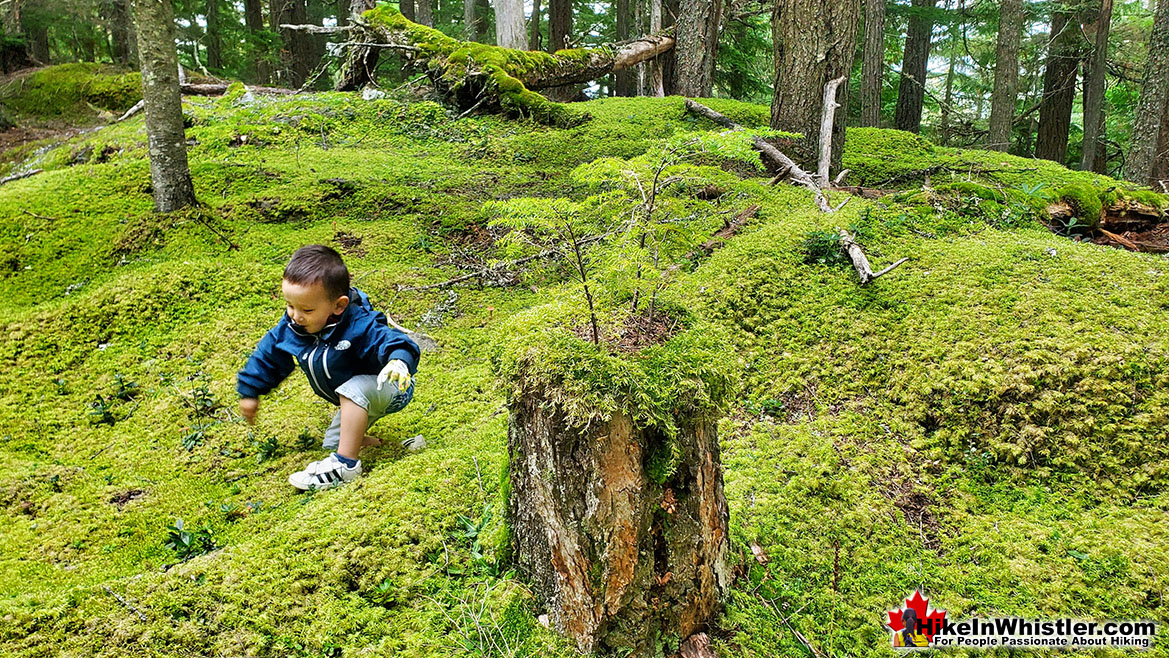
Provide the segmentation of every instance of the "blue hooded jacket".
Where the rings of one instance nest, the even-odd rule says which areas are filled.
[[[350,301],[338,320],[327,325],[316,335],[293,323],[286,313],[277,325],[266,333],[238,376],[237,390],[241,397],[254,398],[269,392],[281,383],[297,365],[304,371],[314,392],[331,403],[340,405],[335,389],[356,375],[377,375],[390,360],[399,359],[406,363],[411,375],[416,374],[420,351],[418,345],[403,332],[388,326],[386,315],[374,310],[366,294],[355,288],[349,288]]]

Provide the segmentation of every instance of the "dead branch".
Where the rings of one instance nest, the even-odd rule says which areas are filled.
[[[223,83],[217,83],[197,84],[188,83],[180,85],[180,89],[183,94],[201,96],[216,96],[225,94],[230,85]],[[296,93],[297,90],[281,88],[248,86],[247,90],[255,94],[272,95],[291,95]]]
[[[24,172],[8,176],[0,180],[0,185],[3,185],[7,183],[29,177],[43,172],[43,169],[35,169]]]
[[[310,34],[328,34],[345,33],[350,32],[356,29],[354,25],[338,26],[324,26],[309,24],[280,24],[279,27],[286,30],[302,32]]]
[[[147,623],[148,621],[144,614],[140,611],[127,600],[115,592],[108,585],[102,585],[102,589],[112,596],[125,608],[136,615],[142,623]]]
[[[828,82],[825,86],[823,94],[823,106],[819,139],[819,157],[817,173],[818,181],[821,187],[827,187],[830,181],[829,175],[832,147],[832,129],[836,110],[840,105],[836,101],[836,93],[839,85],[846,81],[848,77],[840,77]]]
[[[861,248],[847,231],[843,229],[838,229],[842,244],[860,278],[861,285],[865,285],[891,271],[908,260],[908,258],[903,258],[879,272],[874,273],[868,260]]]
[[[129,109],[114,122],[117,123],[124,121],[133,116],[144,109],[144,99],[139,101]]]

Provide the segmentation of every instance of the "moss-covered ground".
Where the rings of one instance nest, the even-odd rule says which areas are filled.
[[[553,266],[510,286],[395,293],[395,286],[437,282],[459,273],[449,263],[483,247],[486,201],[571,194],[570,169],[600,157],[634,157],[668,135],[714,128],[685,114],[681,99],[612,99],[587,103],[591,122],[566,130],[491,118],[455,120],[437,105],[332,94],[255,100],[189,99],[191,168],[202,208],[164,216],[153,215],[141,117],[30,155],[45,173],[0,187],[0,634],[0,654],[18,656],[328,656],[575,655],[570,646],[539,625],[533,601],[496,546],[506,455],[506,382],[497,381],[491,362],[519,313],[552,303],[579,304],[577,288]],[[697,221],[722,226],[715,213],[760,203],[758,218],[669,289],[669,303],[722,328],[735,348],[721,363],[739,391],[719,430],[738,579],[713,641],[722,656],[807,655],[796,629],[824,656],[891,655],[884,614],[918,586],[952,616],[991,615],[1167,620],[1164,597],[1169,571],[1169,320],[1169,260],[1060,238],[1038,224],[1028,205],[965,187],[954,202],[853,199],[837,217],[818,214],[807,192],[737,177]],[[262,404],[258,425],[249,428],[234,412],[234,375],[263,332],[280,317],[279,274],[290,251],[310,241],[339,246],[359,286],[396,320],[436,336],[442,349],[424,355],[413,404],[373,426],[385,444],[362,453],[366,475],[350,486],[306,496],[289,488],[286,475],[325,453],[317,446],[333,411],[296,374]],[[806,237],[839,225],[853,226],[877,267],[905,255],[913,260],[864,289],[850,269],[807,257]],[[945,157],[992,163],[1005,187],[1089,185],[1103,194],[1116,183],[996,154],[945,151]],[[186,560],[165,542],[177,519],[217,549]],[[748,126],[766,123],[767,109],[713,100],[710,105]],[[870,182],[938,164],[928,151],[891,173],[864,174]],[[881,133],[869,133],[845,159],[879,146]],[[406,454],[397,441],[420,433],[426,449]],[[947,174],[944,182],[995,187],[982,178]]]

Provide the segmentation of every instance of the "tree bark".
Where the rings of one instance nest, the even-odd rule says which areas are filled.
[[[434,27],[434,17],[433,0],[416,0],[416,16],[415,21],[420,24],[430,27]]]
[[[915,133],[920,132],[921,118],[927,80],[928,64],[933,26],[933,11],[936,5],[936,0],[913,0],[905,46],[895,114],[895,128]]]
[[[712,94],[714,67],[722,16],[722,0],[681,0],[679,13],[675,27],[674,86],[673,93],[691,97],[708,97]]]
[[[886,0],[866,0],[864,18],[864,40],[862,60],[861,101],[861,126],[879,127],[882,102],[882,83],[884,64],[884,28],[886,12]]]
[[[349,0],[336,0],[336,20],[338,26],[345,26],[349,24],[350,6]]]
[[[681,423],[676,441],[681,455],[676,472],[662,483],[655,482],[647,466],[668,439],[658,431],[636,427],[629,417],[617,412],[610,420],[584,429],[569,425],[561,405],[543,400],[540,391],[525,391],[509,404],[509,478],[508,518],[516,563],[545,607],[553,628],[573,639],[582,651],[605,654],[619,649],[637,655],[652,655],[660,638],[672,636],[680,640],[704,629],[719,609],[719,600],[731,583],[728,565],[728,506],[724,495],[716,423],[704,419]]]
[[[260,84],[266,84],[270,82],[271,76],[271,70],[266,50],[255,41],[264,32],[263,7],[262,0],[244,0],[244,15],[245,25],[253,40],[248,50],[252,58],[255,75],[255,81]]]
[[[1162,118],[1154,159],[1154,163],[1149,183],[1155,191],[1169,193],[1169,102],[1168,100]]]
[[[1169,97],[1169,0],[1158,0],[1154,22],[1150,38],[1145,76],[1134,122],[1133,133],[1126,169],[1126,179],[1145,184],[1154,184],[1153,172],[1158,159],[1157,148],[1158,137],[1165,114],[1166,102]]]
[[[463,0],[464,20],[464,38],[468,41],[476,41],[480,38],[479,21],[477,14],[475,0]]]
[[[1092,57],[1085,66],[1084,113],[1084,133],[1081,160],[1081,171],[1095,171],[1098,154],[1098,148],[1103,127],[1103,103],[1104,97],[1108,39],[1112,12],[1113,0],[1100,0],[1099,10],[1095,17],[1095,36]]]
[[[110,24],[113,58],[115,63],[124,66],[131,66],[131,36],[128,0],[112,0],[109,6],[110,16]]]
[[[537,51],[542,50],[541,11],[541,0],[533,0],[533,8],[531,16],[529,20],[529,32],[528,43],[529,49]]]
[[[940,110],[940,121],[939,132],[941,145],[948,145],[951,137],[951,120],[953,97],[953,87],[957,54],[957,50],[951,46],[945,82],[945,88],[943,100]],[[956,36],[952,31],[951,38]]]
[[[549,14],[548,18],[549,32],[548,52],[553,53],[562,49],[569,48],[572,34],[573,10],[572,0],[549,0]]]
[[[631,0],[615,0],[616,16],[616,38],[618,43],[628,40],[631,36],[631,25],[632,14],[630,4]],[[626,70],[615,74],[615,95],[626,97],[636,95],[634,71]]]
[[[1035,154],[1037,158],[1052,160],[1061,163],[1065,163],[1072,110],[1076,93],[1076,85],[1081,43],[1079,25],[1069,7],[1061,3],[1053,15],[1051,37],[1044,75],[1043,92]]]
[[[154,201],[158,212],[169,212],[196,203],[188,165],[179,86],[173,10],[170,0],[135,0],[133,4],[143,85],[143,95]]]
[[[660,56],[647,61],[648,94],[655,97],[663,97],[665,93],[664,84],[663,65]],[[662,0],[649,0],[649,34],[658,34],[662,28]]]
[[[1000,7],[1000,24],[996,50],[994,86],[992,93],[987,149],[1005,152],[1009,150],[1011,134],[1018,92],[1019,54],[1024,18],[1024,9],[1023,0],[1002,0]]]
[[[675,51],[672,49],[658,57],[658,61],[661,67],[664,92],[665,96],[677,95],[675,88],[675,76],[676,60]],[[662,29],[668,29],[675,26],[680,9],[680,0],[663,0]]]
[[[495,9],[497,42],[500,47],[522,50],[528,49],[525,25],[523,0],[492,0]]]
[[[219,0],[206,0],[205,9],[207,44],[206,42],[207,56],[206,66],[211,69],[219,70],[223,67],[222,52],[222,45],[219,10]]]
[[[415,10],[415,0],[400,0],[399,5],[401,13],[409,20],[415,21],[417,17]]]
[[[815,163],[819,141],[822,91],[829,80],[849,75],[855,54],[861,0],[842,0],[838,2],[822,3],[817,0],[777,0],[773,10],[772,25],[775,60],[774,94],[771,107],[771,127],[779,130],[803,133],[804,139],[795,145],[795,158],[804,163]],[[844,142],[846,113],[840,111],[833,122],[832,167],[839,169]],[[837,103],[847,108],[848,84],[843,84],[837,94]]]

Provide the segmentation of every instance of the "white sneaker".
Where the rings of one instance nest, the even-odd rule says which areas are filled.
[[[360,459],[354,467],[344,466],[332,452],[328,457],[322,460],[312,462],[302,471],[292,473],[289,477],[289,483],[296,488],[303,491],[325,489],[331,488],[353,480],[360,476],[362,472]]]

